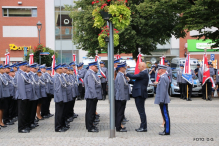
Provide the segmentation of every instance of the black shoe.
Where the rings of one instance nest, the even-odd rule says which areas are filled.
[[[98,132],[100,131],[94,128],[90,129],[92,130],[88,130],[88,132]]]
[[[36,128],[36,125],[35,124],[31,124],[30,128],[31,126],[31,130],[32,129]]]
[[[39,126],[38,123],[33,124],[36,126],[34,127],[38,127]]]
[[[73,118],[77,118],[79,116],[74,115]]]
[[[212,101],[211,96],[210,97],[209,95],[208,100]]]
[[[188,98],[187,101],[192,101],[191,98]]]
[[[159,135],[170,135],[170,133],[160,132],[159,131]]]
[[[11,121],[8,122],[4,122],[5,125],[13,125],[15,123]]]
[[[54,116],[54,114],[49,113],[48,116],[50,117]]]
[[[67,131],[63,128],[61,128],[57,130],[54,131],[57,132],[63,132]]]
[[[44,120],[43,116],[41,119],[40,119],[37,117],[35,118],[39,121],[40,120]]]
[[[35,124],[36,123],[40,121],[37,119],[34,120]]]
[[[137,129],[134,129],[138,132],[147,132],[147,129],[141,128]]]
[[[29,130],[31,130],[34,128],[28,127],[24,129],[31,131]]]
[[[47,115],[45,115],[41,117],[45,118],[49,118],[49,116]]]
[[[122,128],[119,130],[115,130],[118,132],[127,132],[127,130]]]
[[[94,122],[100,122],[100,120],[99,119],[95,119]]]
[[[24,130],[19,131],[19,133],[29,133],[30,131],[26,129],[22,129]]]
[[[8,127],[6,125],[2,126],[4,125],[0,125],[0,127],[4,128]]]
[[[75,114],[73,115],[78,117],[78,114],[73,113]]]
[[[68,119],[67,118],[67,122],[73,122],[73,118],[72,117]]]
[[[183,97],[183,100],[186,100],[186,97]]]
[[[100,114],[96,114],[97,117],[100,117]]]
[[[122,125],[125,125],[127,123],[123,122],[122,121]]]
[[[122,122],[128,122],[129,120],[128,121],[125,117]]]
[[[66,130],[66,131],[70,129],[70,126],[66,126],[62,128]]]

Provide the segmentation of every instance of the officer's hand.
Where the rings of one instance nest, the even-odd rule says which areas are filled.
[[[156,82],[155,80],[154,84],[158,84],[157,80]]]

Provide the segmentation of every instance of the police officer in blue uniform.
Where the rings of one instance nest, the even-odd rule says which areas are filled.
[[[84,80],[85,86],[85,90],[86,108],[86,112],[85,116],[86,128],[88,131],[89,132],[99,132],[98,128],[93,124],[95,120],[96,116],[96,109],[98,100],[100,100],[102,99],[101,90],[101,82],[98,76],[97,77],[98,67],[97,61],[95,62],[93,62],[89,63],[89,69],[86,74]]]
[[[125,114],[124,114],[127,101],[128,100],[130,100],[129,93],[129,85],[127,80],[125,76],[126,68],[126,63],[119,63],[121,64],[117,64],[118,72],[118,73],[115,80],[115,113],[115,121],[116,131],[119,132],[127,132],[126,128],[124,127],[123,129],[121,126]]]
[[[17,86],[16,97],[15,97],[18,101],[18,132],[21,133],[28,133],[30,132],[29,125],[29,115],[28,117],[29,108],[28,110],[29,100],[30,100],[32,95],[33,95],[32,81],[31,80],[27,75],[25,72],[26,72],[27,68],[27,62],[22,62],[18,64],[19,68],[19,69],[16,74],[16,82]]]
[[[197,68],[194,70],[197,77],[198,77],[199,67],[200,69],[200,64],[197,64]]]
[[[168,79],[169,77],[169,82],[170,80],[169,85],[168,94],[170,95],[169,91],[170,92],[171,83],[172,77],[172,70],[170,66],[168,64],[168,60],[165,60],[165,66],[167,66],[167,70],[166,68]]]
[[[167,74],[166,75],[167,66],[162,65],[158,65],[158,73],[160,74],[160,78],[159,82],[155,82],[156,85],[157,83],[157,90],[155,98],[155,102],[154,103],[159,105],[160,107],[163,118],[165,121],[164,127],[164,131],[159,133],[159,135],[170,135],[170,120],[168,108],[168,103],[170,103],[170,99],[168,93],[168,89],[169,81],[170,81]]]
[[[64,102],[66,99],[66,84],[63,80],[61,75],[62,73],[62,66],[60,63],[58,66],[57,64],[54,68],[56,72],[55,76],[54,77],[54,93],[55,109],[55,132],[64,132],[68,129],[66,127],[64,117],[63,119],[64,113]]]
[[[116,59],[118,60],[114,60],[114,73],[116,70],[117,66],[120,62],[120,59]]]
[[[106,88],[108,77],[108,70],[105,66],[105,62],[101,61],[100,64],[101,69],[102,71],[105,75],[105,78],[103,75],[101,78],[101,84],[102,88],[103,100],[107,99],[106,98]]]
[[[87,71],[87,70],[83,68],[83,63],[81,63],[83,62],[79,63],[78,67],[78,71],[79,85],[78,90],[79,88],[80,97],[79,95],[78,100],[84,99],[85,89],[84,85],[84,81],[79,80],[81,79],[84,80],[85,75]]]
[[[5,107],[3,117],[3,121],[5,125],[13,125],[14,123],[10,117],[10,107],[13,95],[13,84],[12,85],[11,80],[9,76],[10,71],[10,67],[8,63],[7,65],[4,66],[5,70],[4,74],[2,75],[2,79],[3,77],[5,81],[6,80],[8,84],[7,85],[3,85],[3,91],[4,103]],[[12,90],[10,90],[11,88]]]

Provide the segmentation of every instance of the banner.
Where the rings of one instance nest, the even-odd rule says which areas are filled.
[[[203,55],[203,67],[202,68],[203,72],[203,76],[202,85],[204,85],[206,81],[210,78],[210,71],[208,65],[208,61],[206,53]]]
[[[193,84],[193,80],[191,72],[190,63],[190,54],[187,54],[186,61],[185,60],[184,70],[182,76],[189,84]]]
[[[140,54],[136,57],[138,57],[135,69],[135,73],[133,74],[138,74],[140,71],[138,68],[139,63],[143,61],[141,59],[142,55]]]
[[[30,54],[29,55],[29,65],[32,65],[34,62],[34,54],[32,53]]]
[[[97,75],[100,76],[102,75],[102,77],[106,78],[106,76],[102,70],[100,66],[100,61],[102,61],[98,58],[100,58],[97,54],[95,57],[95,61],[97,61],[98,65],[98,71]]]
[[[78,71],[77,67],[76,54],[73,54],[73,60],[75,63],[75,67],[74,71],[77,78],[77,83],[78,81]],[[83,83],[83,79],[80,78],[79,80]]]
[[[165,57],[164,56],[160,57],[161,61],[160,60],[160,65],[165,65]],[[158,82],[160,78],[160,75],[158,74],[158,70],[156,71],[157,73],[156,82]]]
[[[10,53],[9,52],[5,54],[5,65],[10,64]]]
[[[53,59],[52,62],[52,71],[51,76],[54,76],[55,75],[55,71],[54,68],[56,64],[55,57],[55,55],[53,55],[52,58]]]

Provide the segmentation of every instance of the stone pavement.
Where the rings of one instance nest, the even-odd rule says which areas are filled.
[[[148,132],[142,133],[138,133],[134,130],[139,127],[140,119],[133,99],[127,102],[125,114],[129,121],[126,125],[128,132],[126,133],[120,133],[116,132],[116,138],[110,139],[109,136],[109,104],[108,100],[98,102],[97,110],[100,115],[99,133],[88,133],[85,127],[85,101],[76,101],[75,111],[80,116],[70,124],[71,128],[65,133],[58,133],[54,132],[54,117],[39,122],[40,126],[33,130],[27,134],[21,134],[17,132],[17,121],[14,125],[3,128],[0,131],[0,146],[11,145],[21,146],[28,145],[65,145],[63,146],[72,145],[80,145],[87,146],[92,145],[101,146],[105,145],[126,146],[164,145],[168,146],[175,145],[196,145],[200,146],[205,145],[212,145],[219,146],[219,98],[214,98],[213,101],[206,101],[199,98],[192,98],[193,101],[189,102],[176,98],[171,97],[171,104],[169,104],[169,110],[171,122],[171,136],[159,136],[158,133],[164,130],[158,126],[162,123],[161,113],[158,105],[153,105],[154,98],[147,99],[145,104],[148,126]],[[54,113],[54,102],[51,103],[51,113]]]

